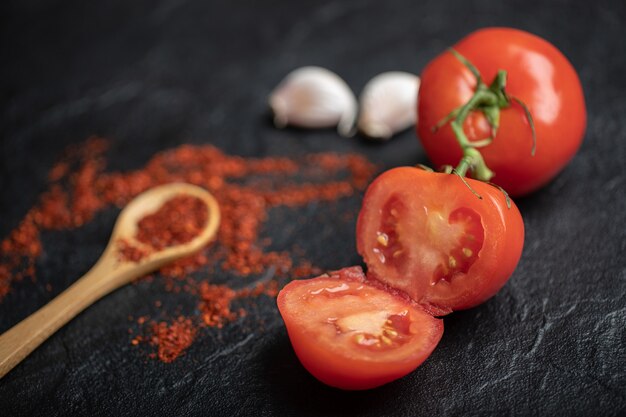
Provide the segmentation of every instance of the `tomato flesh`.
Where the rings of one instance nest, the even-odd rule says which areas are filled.
[[[439,341],[443,332],[442,321],[433,317],[411,301],[375,283],[367,281],[360,267],[351,267],[323,276],[308,280],[291,281],[279,294],[277,302],[295,352],[305,368],[319,380],[331,386],[348,390],[367,389],[379,386],[408,374],[416,368],[428,357]]]
[[[494,186],[468,179],[469,186],[483,198],[478,198],[463,181],[454,175],[427,172],[416,168],[403,167],[390,170],[378,177],[367,190],[357,224],[357,248],[368,267],[368,274],[394,288],[401,290],[436,314],[445,314],[453,310],[472,307],[495,294],[512,273],[520,257],[524,238],[523,221],[513,202],[508,209],[504,194]]]
[[[442,280],[450,282],[459,275],[467,274],[471,266],[478,258],[484,239],[484,230],[482,226],[480,216],[474,211],[468,208],[465,207],[454,210],[449,214],[446,225],[452,229],[458,229],[454,241],[448,243],[440,253],[441,257],[440,261],[435,269],[431,285],[435,284]],[[447,235],[444,233],[439,236]]]
[[[467,273],[469,268],[478,257],[484,238],[484,231],[481,224],[479,215],[471,209],[465,207],[454,210],[447,216],[438,211],[418,211],[415,215],[425,214],[425,217],[416,230],[411,231],[428,239],[421,239],[413,249],[423,256],[429,267],[434,270],[431,284],[435,284],[440,280],[445,280],[449,282],[459,273]],[[400,238],[402,227],[399,223],[399,216],[408,216],[406,209],[398,196],[391,198],[384,204],[380,218],[379,229],[376,233],[376,240],[372,251],[377,259],[382,265],[392,261],[399,273],[407,274],[410,263],[406,261],[411,251],[404,247]]]

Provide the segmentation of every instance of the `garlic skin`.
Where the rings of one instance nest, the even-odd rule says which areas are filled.
[[[350,136],[354,134],[354,126],[357,114],[357,101],[355,95],[346,83],[336,74],[326,69],[315,66],[305,66],[297,69],[288,74],[269,96],[269,104],[274,114],[274,122],[277,127],[282,128],[288,125],[306,128],[325,128],[337,126],[338,132],[343,136]]]
[[[415,124],[417,120],[417,99],[420,82],[420,78],[414,74],[398,71],[391,71],[382,73],[373,78],[366,84],[360,97],[360,105],[361,109],[358,121],[358,129],[367,136],[374,139],[388,140],[396,133],[406,129]]]

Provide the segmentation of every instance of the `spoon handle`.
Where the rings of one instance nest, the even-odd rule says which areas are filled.
[[[119,279],[111,279],[113,274],[118,275],[115,259],[105,254],[93,268],[71,286],[43,307],[4,333],[0,337],[0,379],[61,327],[94,302],[115,289],[121,284]]]

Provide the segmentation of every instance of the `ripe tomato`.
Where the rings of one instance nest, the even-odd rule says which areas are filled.
[[[357,248],[368,267],[368,275],[404,292],[414,300],[437,314],[448,313],[452,310],[470,308],[493,296],[505,283],[514,270],[521,255],[524,238],[524,226],[520,213],[512,201],[508,209],[505,194],[495,187],[483,182],[467,179],[468,186],[456,175],[430,172],[410,167],[402,167],[386,171],[371,184],[366,192],[357,223]],[[482,197],[478,198],[472,189]]]
[[[584,97],[579,79],[572,65],[553,45],[534,35],[519,30],[504,28],[488,28],[472,33],[452,47],[477,68],[486,84],[490,84],[500,69],[507,71],[506,93],[510,97],[514,97],[526,104],[533,118],[536,132],[536,154],[531,156],[533,144],[532,131],[522,106],[514,100],[500,112],[500,125],[494,140],[480,150],[487,165],[495,174],[492,180],[514,196],[526,194],[540,188],[560,172],[580,147],[586,127],[586,113]],[[470,70],[447,50],[429,63],[422,74],[418,103],[418,134],[427,155],[435,165],[456,165],[461,157],[461,150],[449,123],[436,131],[432,129],[452,111],[467,102],[474,93],[478,82]],[[482,112],[473,110],[462,127],[470,142],[491,137],[490,125]]]
[[[378,284],[367,281],[360,267],[351,267],[313,279],[292,281],[280,291],[277,301],[279,310],[284,320],[293,348],[304,367],[319,380],[331,386],[349,390],[366,389],[379,386],[408,374],[421,364],[431,353],[441,338],[443,331],[443,323],[406,298],[398,295]]]

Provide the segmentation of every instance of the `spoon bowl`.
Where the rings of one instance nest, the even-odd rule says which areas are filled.
[[[94,302],[118,288],[177,259],[191,255],[201,249],[215,237],[220,221],[220,212],[218,203],[208,191],[194,185],[183,183],[173,183],[152,188],[136,197],[122,210],[117,220],[108,244],[100,258],[86,274],[66,290],[46,305],[10,329],[0,336],[0,379],[57,330]],[[157,211],[166,201],[181,195],[193,196],[203,201],[207,209],[207,220],[202,230],[190,241],[156,250],[144,244],[136,239],[139,221],[144,217]],[[125,260],[120,253],[122,240],[140,249],[148,249],[145,256],[136,261]]]
[[[135,247],[147,250],[147,254],[136,262],[124,262],[120,260],[119,268],[143,269],[154,270],[176,259],[190,255],[204,247],[216,234],[220,221],[220,212],[218,203],[212,195],[204,189],[194,185],[185,183],[172,183],[152,188],[135,197],[124,209],[120,214],[114,227],[109,243],[102,256],[115,253],[118,259],[119,244],[121,240],[130,243]],[[169,246],[157,251],[136,239],[139,221],[144,217],[157,211],[166,201],[181,195],[193,196],[203,201],[207,209],[207,222],[201,232],[191,240],[183,244]]]

